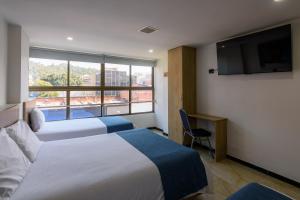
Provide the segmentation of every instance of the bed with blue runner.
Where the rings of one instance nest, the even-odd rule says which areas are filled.
[[[120,131],[133,129],[134,128],[133,123],[123,117],[117,116],[111,116],[109,117],[99,117],[100,120],[105,124],[107,129],[107,133],[110,133]]]
[[[282,194],[271,189],[256,183],[250,183],[235,193],[230,197],[226,200],[292,200],[292,199]]]
[[[97,135],[102,134],[113,133],[118,131],[129,130],[134,128],[133,123],[123,117],[117,116],[109,116],[111,117],[87,118],[56,121],[46,122],[40,130],[36,134],[40,140],[45,141],[50,141],[68,139]]]
[[[135,130],[123,131],[116,133],[150,159],[157,167],[160,174],[164,192],[164,196],[166,200],[173,200],[180,199],[189,195],[197,192],[204,188],[208,184],[205,169],[198,153],[190,148],[185,147],[163,137],[158,135],[147,129],[133,129]]]

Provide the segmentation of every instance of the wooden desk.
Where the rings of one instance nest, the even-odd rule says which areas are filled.
[[[208,121],[213,123],[215,127],[215,158],[216,162],[218,162],[226,158],[227,150],[227,119],[222,117],[213,116],[205,114],[190,114],[189,117],[198,119]]]

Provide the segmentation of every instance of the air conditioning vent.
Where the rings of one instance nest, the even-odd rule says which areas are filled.
[[[149,26],[145,27],[139,30],[141,32],[149,34],[154,32],[158,30],[158,28],[150,27],[152,26]]]

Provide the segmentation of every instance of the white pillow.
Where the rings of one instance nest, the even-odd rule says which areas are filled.
[[[45,117],[43,113],[40,109],[36,108],[34,108],[31,112],[30,114],[31,124],[33,131],[37,132],[38,131],[42,128],[45,122]]]
[[[42,143],[37,137],[34,132],[33,132],[25,121],[21,120],[9,127],[7,127],[7,132],[10,137],[15,141],[23,152],[29,159],[32,162],[34,162],[36,158]]]
[[[7,135],[5,129],[1,129],[0,132],[0,199],[9,199],[12,194],[13,194],[20,184],[25,176],[30,166],[30,162],[28,159],[20,149],[16,143]]]

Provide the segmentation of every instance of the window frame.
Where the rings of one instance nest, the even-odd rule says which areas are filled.
[[[145,87],[146,86],[140,87],[132,87],[132,66],[133,65],[129,64],[129,86],[105,86],[105,63],[99,63],[100,69],[100,86],[70,86],[70,64],[73,60],[67,60],[66,58],[67,64],[67,86],[29,86],[29,92],[58,91],[66,91],[66,105],[61,107],[66,107],[66,119],[69,120],[71,119],[71,108],[75,106],[70,105],[70,99],[71,99],[70,95],[71,91],[101,91],[101,104],[96,104],[92,106],[100,106],[101,116],[97,117],[110,116],[117,116],[134,115],[150,113],[155,113],[155,107],[154,72],[154,66],[150,66],[152,73],[151,82],[151,86]],[[103,115],[103,110],[105,105],[112,105],[109,103],[104,103],[104,91],[118,91],[121,90],[129,90],[129,112],[125,114],[111,115]],[[152,101],[147,101],[133,102],[131,101],[132,97],[132,90],[148,90],[152,91]],[[147,102],[152,102],[152,110],[147,112],[142,112],[132,113],[132,103],[145,103]],[[50,106],[48,107],[42,107],[45,108],[51,108],[56,106]],[[34,58],[33,56],[29,58]],[[84,106],[86,105],[81,105]]]

